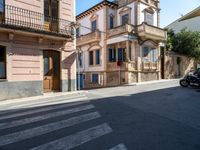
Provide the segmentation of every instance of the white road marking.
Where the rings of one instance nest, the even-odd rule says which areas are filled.
[[[120,144],[116,146],[108,150],[127,150],[126,146],[124,144]]]
[[[35,122],[51,118],[55,117],[69,114],[78,112],[86,110],[96,108],[92,105],[85,105],[83,106],[77,107],[65,110],[60,111],[52,112],[42,115],[30,118],[27,118],[19,120],[3,123],[0,123],[0,129],[4,129],[17,126],[26,124]]]
[[[74,148],[92,140],[107,134],[111,132],[112,132],[112,130],[108,124],[106,123],[99,125],[88,129],[74,134],[72,135],[67,136],[57,140],[51,142],[37,147],[30,149],[33,150],[51,150],[49,149],[58,150],[68,150]]]
[[[28,110],[24,112],[16,113],[8,115],[7,115],[0,117],[0,120],[4,119],[15,118],[13,117],[18,117],[26,115],[30,115],[31,114],[43,112],[55,109],[59,109],[67,107],[74,106],[86,103],[88,102],[78,102],[76,103],[70,103],[66,105],[66,104],[55,106],[48,106],[44,108],[38,108],[35,110]]]
[[[95,119],[96,119],[102,116],[97,112],[93,112],[93,113],[86,114],[75,117],[70,118],[66,120],[64,120],[57,122],[51,123],[37,127],[30,129],[25,130],[17,132],[2,136],[0,136],[0,146],[2,146],[13,143],[17,142],[30,138],[41,135],[54,131],[68,127],[78,124]]]
[[[76,95],[72,96],[68,96],[70,97],[66,96],[61,96],[55,97],[57,96],[53,97],[41,98],[31,100],[28,96],[28,98],[23,98],[17,101],[13,100],[9,100],[3,101],[0,103],[0,107],[4,106],[8,106],[22,104],[28,103],[26,104],[30,103],[41,102],[43,102],[51,100],[53,101],[56,100],[73,99],[83,97],[87,97],[84,95]]]
[[[80,98],[76,98],[66,99],[66,98],[51,100],[53,99],[42,101],[33,102],[17,105],[10,105],[5,107],[5,105],[3,111],[6,107],[7,110],[14,109],[30,108],[40,106],[44,106],[56,104],[61,104],[67,102],[67,103],[74,102],[82,101],[87,99],[87,97],[78,97]]]

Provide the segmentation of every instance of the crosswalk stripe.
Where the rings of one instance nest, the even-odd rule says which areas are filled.
[[[26,115],[34,114],[35,113],[39,113],[55,109],[59,109],[67,107],[79,105],[87,103],[89,103],[84,101],[82,102],[72,103],[55,106],[48,106],[44,108],[40,108],[40,106],[38,109],[34,110],[28,110],[24,112],[16,113],[14,113],[15,112],[17,111],[13,111],[13,113],[14,114],[12,114],[3,116],[2,117],[1,115],[0,120],[4,119],[15,118],[13,117],[18,117]]]
[[[126,146],[124,144],[120,144],[116,146],[108,150],[127,150]]]
[[[27,118],[19,120],[3,123],[0,123],[0,129],[4,129],[12,127],[26,124],[35,122],[51,118],[55,117],[69,114],[78,112],[90,109],[92,109],[95,107],[92,105],[85,105],[87,106],[82,106],[78,107],[65,110],[54,112],[52,112],[42,115],[30,118]]]
[[[70,118],[66,120],[64,120],[57,122],[52,123],[30,129],[25,130],[10,134],[2,136],[0,136],[0,146],[3,146],[17,142],[30,138],[45,134],[54,131],[68,127],[78,124],[95,119],[96,119],[102,116],[97,112],[93,112],[93,113],[86,114]]]
[[[70,103],[71,102],[75,102],[82,101],[87,99],[88,98],[84,96],[84,97],[75,98],[67,99],[65,98],[64,100],[63,98],[61,99],[51,100],[53,99],[42,101],[35,101],[27,103],[26,103],[15,105],[11,104],[13,105],[3,106],[0,105],[0,110],[4,111],[5,110],[17,109],[22,108],[29,108],[38,106],[42,106],[56,104],[60,104],[66,102]]]
[[[88,129],[65,137],[51,142],[37,147],[30,149],[33,150],[51,150],[49,149],[58,150],[68,150],[74,148],[92,140],[107,134],[111,132],[112,132],[112,130],[108,124],[106,123],[99,125]]]

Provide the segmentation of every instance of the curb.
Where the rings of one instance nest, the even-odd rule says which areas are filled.
[[[31,101],[40,99],[43,100],[41,99],[51,98],[56,97],[54,98],[58,97],[70,95],[79,95],[83,94],[88,93],[88,91],[82,90],[81,91],[65,92],[49,93],[44,93],[43,95],[28,97],[21,98],[11,99],[4,100],[0,101],[0,104],[7,104],[15,102]]]
[[[179,81],[181,79],[167,79],[163,80],[159,80],[151,81],[136,83],[127,84],[124,86],[132,86],[145,85],[151,84],[156,83],[154,84],[158,83],[162,83],[175,81]]]

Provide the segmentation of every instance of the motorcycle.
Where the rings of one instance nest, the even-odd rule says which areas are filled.
[[[183,79],[179,80],[181,81],[179,82],[182,87],[189,87],[187,86],[196,87],[200,87],[200,69],[199,69],[194,73],[189,73],[185,75]]]

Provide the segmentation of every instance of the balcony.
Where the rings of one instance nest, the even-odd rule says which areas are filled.
[[[159,66],[158,62],[143,62],[142,65],[142,69],[145,70],[159,70]]]
[[[100,42],[101,38],[101,34],[100,31],[96,30],[95,32],[91,32],[91,33],[84,35],[80,35],[82,36],[78,37],[76,41],[78,47],[79,46],[89,44],[95,42]]]
[[[130,61],[132,62],[122,62],[124,63],[120,66],[117,65],[117,62],[108,62],[107,65],[107,70],[110,71],[118,71],[119,69],[122,70],[135,71],[137,67],[136,64],[136,62],[134,61]]]
[[[137,63],[135,61],[131,61],[130,63],[129,61],[127,68],[128,66],[128,71],[136,71],[137,69]]]
[[[133,32],[134,28],[132,25],[126,24],[127,25],[119,26],[109,30],[107,34],[107,37],[110,38],[111,37],[120,35],[125,33],[129,33]]]
[[[125,70],[127,67],[127,65],[124,61],[123,63],[120,67],[119,65],[118,67],[117,62],[108,62],[107,65],[107,71],[114,71]]]
[[[73,34],[72,33],[71,27],[70,25],[71,23],[67,20],[56,18],[43,16],[45,15],[43,14],[25,9],[20,8],[8,5],[5,5],[5,11],[4,13],[0,13],[0,27],[11,29],[20,30],[37,33],[48,34],[55,36],[59,36],[67,38],[71,38]]]
[[[144,24],[139,25],[137,29],[138,31],[138,35],[143,38],[147,39],[151,39],[155,40],[162,41],[166,40],[166,33],[167,35],[166,31],[160,28],[149,25],[146,23],[142,23]]]

